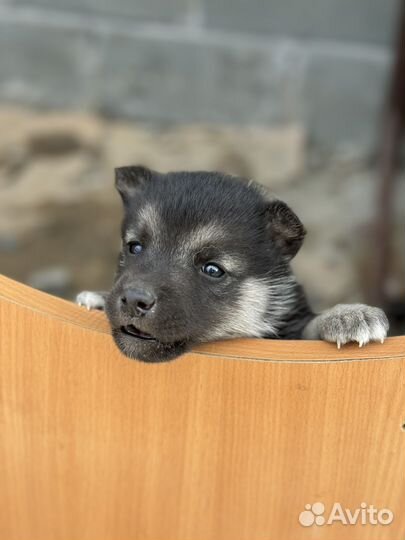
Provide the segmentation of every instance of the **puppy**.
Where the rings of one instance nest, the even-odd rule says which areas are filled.
[[[341,345],[354,340],[361,346],[371,341],[383,341],[387,334],[388,320],[380,309],[360,304],[337,306],[319,315],[314,314],[308,304],[303,290],[292,273],[290,262],[302,245],[306,230],[296,215],[285,203],[272,197],[257,183],[215,172],[175,172],[163,174],[138,166],[116,168],[116,186],[124,204],[124,218],[122,226],[122,248],[113,287],[109,293],[81,292],[75,301],[89,309],[105,309],[110,322],[114,339],[120,350],[129,357],[147,362],[160,362],[174,359],[199,343],[242,336],[278,339],[321,339]]]

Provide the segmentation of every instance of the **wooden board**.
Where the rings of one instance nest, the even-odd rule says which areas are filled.
[[[340,351],[327,343],[260,340],[239,340],[205,345],[171,363],[154,365],[131,361],[120,354],[112,342],[103,313],[93,313],[0,276],[0,540],[299,540],[303,539],[400,540],[405,532],[405,337],[391,338],[386,343],[364,347],[346,346]],[[339,522],[303,527],[298,519],[306,504],[323,503],[327,519],[335,502],[355,513],[362,503],[391,511],[395,517],[390,524],[343,524]]]

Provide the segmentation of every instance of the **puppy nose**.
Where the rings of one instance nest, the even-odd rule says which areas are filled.
[[[121,298],[121,302],[125,307],[131,311],[136,315],[141,316],[145,314],[152,308],[156,301],[156,299],[153,293],[147,290],[143,289],[127,289],[124,294]]]

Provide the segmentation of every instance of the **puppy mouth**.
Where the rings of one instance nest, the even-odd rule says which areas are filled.
[[[151,335],[147,333],[142,331],[131,324],[130,324],[126,326],[121,326],[121,332],[131,337],[138,339],[150,341],[156,341],[158,340]]]
[[[112,332],[115,341],[118,347],[124,355],[132,359],[150,363],[156,363],[165,362],[176,358],[186,352],[190,347],[190,343],[186,340],[171,342],[162,341],[148,333],[143,331],[131,324],[114,327]]]

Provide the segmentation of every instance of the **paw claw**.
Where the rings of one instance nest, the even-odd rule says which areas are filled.
[[[338,349],[340,349],[342,344],[350,342],[357,342],[360,349],[370,342],[375,341],[384,343],[389,327],[387,317],[381,309],[359,304],[348,305],[344,304],[340,304],[318,316],[318,334],[320,338],[330,342],[336,343]]]

